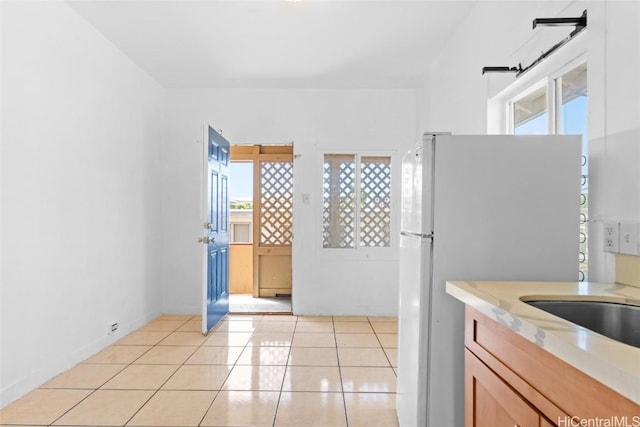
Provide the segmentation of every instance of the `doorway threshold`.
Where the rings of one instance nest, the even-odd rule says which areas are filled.
[[[265,297],[255,298],[250,294],[229,294],[229,312],[233,314],[292,314],[291,296]]]

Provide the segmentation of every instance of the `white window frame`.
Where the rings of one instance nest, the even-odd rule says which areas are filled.
[[[515,133],[514,122],[514,104],[542,87],[546,87],[546,110],[548,117],[547,135],[557,135],[561,134],[559,125],[562,123],[561,117],[562,109],[562,98],[561,79],[564,74],[583,64],[587,63],[586,53],[583,53],[566,64],[545,76],[543,79],[524,90],[511,97],[506,103],[507,124],[506,133],[511,134]]]
[[[525,98],[543,87],[546,88],[546,112],[550,118],[549,122],[551,122],[551,111],[549,107],[551,97],[550,92],[549,83],[546,78],[532,85],[521,92],[520,92],[507,101],[506,110],[506,127],[505,132],[508,134],[515,134],[514,111],[514,105],[519,101]],[[546,132],[550,132],[548,128]]]
[[[343,148],[337,149],[323,148],[317,150],[318,160],[317,170],[319,202],[316,209],[317,217],[316,226],[317,246],[320,258],[327,260],[397,260],[399,216],[400,178],[399,172],[400,166],[397,150],[376,150],[348,149]],[[369,156],[378,157],[383,156],[390,157],[391,163],[391,217],[390,224],[391,232],[389,247],[370,247],[359,246],[359,222],[360,202],[356,196],[356,211],[355,244],[353,248],[323,248],[323,219],[322,210],[324,158],[326,154],[355,155],[356,159],[356,180],[355,184],[359,189],[360,181],[360,158]]]
[[[235,222],[231,222],[231,239],[230,243],[235,244],[252,244],[252,221],[239,221]],[[248,229],[249,242],[240,242],[236,241],[236,227],[239,226],[246,226]]]
[[[548,134],[556,134],[557,125],[555,119],[558,106],[554,101],[556,92],[555,81],[561,75],[587,61],[587,30],[584,30],[572,40],[534,67],[519,77],[487,101],[487,134],[513,134],[513,103],[519,100],[544,86],[547,86],[547,110],[549,118]]]
[[[554,112],[553,134],[561,134],[561,130],[559,126],[562,121],[562,87],[561,89],[562,82],[561,80],[562,76],[581,65],[587,63],[587,56],[584,52],[583,54],[566,64],[549,75],[549,80],[554,87],[553,89],[555,97],[555,102],[553,106]],[[556,118],[560,119],[556,123]]]

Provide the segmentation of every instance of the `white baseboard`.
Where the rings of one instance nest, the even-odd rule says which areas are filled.
[[[4,407],[37,388],[58,375],[66,371],[124,337],[162,314],[160,311],[154,311],[124,324],[120,324],[118,331],[110,335],[104,335],[91,342],[84,345],[77,349],[71,349],[68,354],[54,359],[50,357],[50,363],[44,366],[39,366],[35,369],[13,383],[9,385],[2,384],[2,388],[0,391],[0,408]]]

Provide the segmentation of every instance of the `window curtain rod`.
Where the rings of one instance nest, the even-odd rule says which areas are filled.
[[[587,11],[585,9],[580,17],[572,18],[537,18],[533,20],[533,30],[538,26],[557,26],[574,25],[575,29],[566,38],[559,42],[542,54],[528,66],[523,68],[520,62],[517,67],[499,66],[486,66],[482,68],[482,74],[489,72],[514,72],[517,78],[541,62],[561,47],[565,45],[587,27]]]

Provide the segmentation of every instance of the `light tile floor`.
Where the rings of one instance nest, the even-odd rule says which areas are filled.
[[[397,340],[397,319],[378,317],[331,317],[276,315],[229,315],[206,337],[199,332],[200,317],[167,315],[153,321],[49,382],[0,411],[0,425],[57,426],[247,426],[390,427],[397,426],[395,407]]]
[[[252,294],[229,294],[229,311],[232,313],[254,313],[258,314],[273,313],[284,313],[291,314],[292,310],[291,297],[266,297],[254,298]]]

